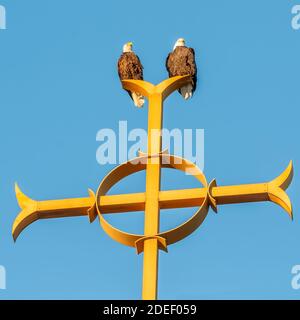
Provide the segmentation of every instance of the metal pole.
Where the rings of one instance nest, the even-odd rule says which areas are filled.
[[[161,94],[156,93],[151,95],[149,100],[148,123],[148,158],[146,174],[146,191],[145,214],[144,232],[145,236],[151,236],[159,233],[159,218],[160,214],[159,201],[160,182],[161,170],[160,157],[158,156],[161,151],[161,134],[162,120],[163,102]],[[146,239],[144,243],[143,279],[143,283],[142,298],[148,300],[153,300],[157,299],[158,258],[159,254],[158,241],[157,239]]]

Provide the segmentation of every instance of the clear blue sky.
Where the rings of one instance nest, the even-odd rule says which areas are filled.
[[[291,28],[291,8],[298,2],[293,0],[271,1],[210,0],[194,1],[121,1],[32,1],[0,0],[7,10],[7,30],[0,32],[0,98],[1,114],[0,137],[1,141],[0,172],[0,263],[7,269],[7,291],[0,290],[0,298],[140,299],[142,256],[137,256],[134,250],[114,242],[102,231],[97,220],[91,226],[86,217],[39,221],[27,228],[14,245],[11,235],[11,226],[19,211],[14,192],[14,181],[18,182],[25,193],[37,200],[87,196],[87,188],[96,189],[101,180],[114,166],[99,166],[95,158],[97,146],[96,133],[101,128],[117,128],[118,121],[127,119],[129,128],[146,127],[148,111],[134,108],[127,94],[121,90],[115,67],[124,42],[132,40],[145,68],[145,79],[156,84],[166,77],[164,59],[178,37],[184,37],[196,51],[200,85],[192,101],[186,102],[176,93],[165,104],[164,124],[165,128],[205,128],[205,173],[208,179],[216,178],[219,185],[269,181],[276,177],[292,158],[295,168],[294,182],[288,191],[293,203],[295,218],[293,224],[282,209],[271,203],[260,203],[220,206],[218,216],[211,211],[200,229],[183,241],[169,247],[169,254],[160,253],[159,280],[159,297],[163,299],[252,298],[300,298],[300,292],[291,288],[291,267],[300,263],[299,182],[300,155],[299,144],[299,104],[300,32]],[[109,218],[115,225],[129,231],[142,232],[143,213],[131,213]],[[192,179],[176,173],[165,173],[162,184],[165,189],[199,186]],[[162,229],[173,227],[191,215],[193,209],[162,212]],[[140,191],[144,188],[143,175],[139,175],[115,188],[116,193]]]

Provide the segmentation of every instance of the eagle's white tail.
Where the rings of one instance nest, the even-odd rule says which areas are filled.
[[[135,106],[139,108],[143,107],[145,101],[144,97],[140,94],[135,92],[132,92],[132,96]]]
[[[184,99],[186,100],[192,97],[193,92],[191,91],[193,91],[193,87],[192,84],[187,84],[189,85],[183,86],[180,90],[180,92]]]

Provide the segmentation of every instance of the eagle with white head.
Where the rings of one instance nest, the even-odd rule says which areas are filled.
[[[183,38],[179,38],[176,42],[174,46],[173,50],[168,56],[166,60],[166,67],[170,77],[179,76],[190,75],[192,78],[192,82],[184,86],[178,90],[185,100],[191,98],[193,94],[196,89],[197,81],[197,68],[195,60],[195,53],[193,48],[187,47]]]
[[[132,51],[133,43],[129,42],[123,45],[123,51],[118,61],[118,74],[121,81],[130,79],[139,80],[143,80],[143,67],[138,56]],[[133,92],[127,91],[134,102],[135,106],[141,108],[144,104],[145,100],[143,96],[137,92]]]

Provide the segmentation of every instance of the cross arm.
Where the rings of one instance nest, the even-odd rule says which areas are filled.
[[[30,224],[37,220],[42,219],[66,217],[87,216],[90,210],[94,210],[95,201],[96,201],[93,191],[89,190],[89,197],[57,200],[36,201],[31,199],[22,192],[16,184],[15,190],[19,205],[23,209],[15,220],[13,225],[12,234],[15,241],[20,233]],[[291,161],[283,173],[275,179],[267,183],[234,185],[230,186],[214,186],[210,191],[212,196],[215,200],[217,205],[247,202],[270,201],[280,205],[292,217],[292,206],[289,198],[285,191],[291,182],[293,175],[293,168]],[[200,206],[203,202],[208,191],[208,188],[191,188],[193,189],[170,190],[159,191],[159,203],[160,209],[170,209]],[[145,192],[138,193],[115,195],[109,195],[101,196],[100,200],[100,207],[101,213],[113,213],[137,211],[144,211],[145,207]]]
[[[216,186],[211,189],[211,195],[215,200],[217,205],[249,202],[270,201],[275,203],[282,207],[289,215],[292,220],[293,218],[292,205],[288,196],[285,191],[291,183],[293,176],[293,165],[291,161],[285,170],[278,177],[271,181],[266,183],[233,185],[229,186]],[[200,206],[204,200],[207,190],[204,188],[195,188],[193,189],[162,191],[160,193],[160,207],[163,209],[178,208],[196,206]]]

